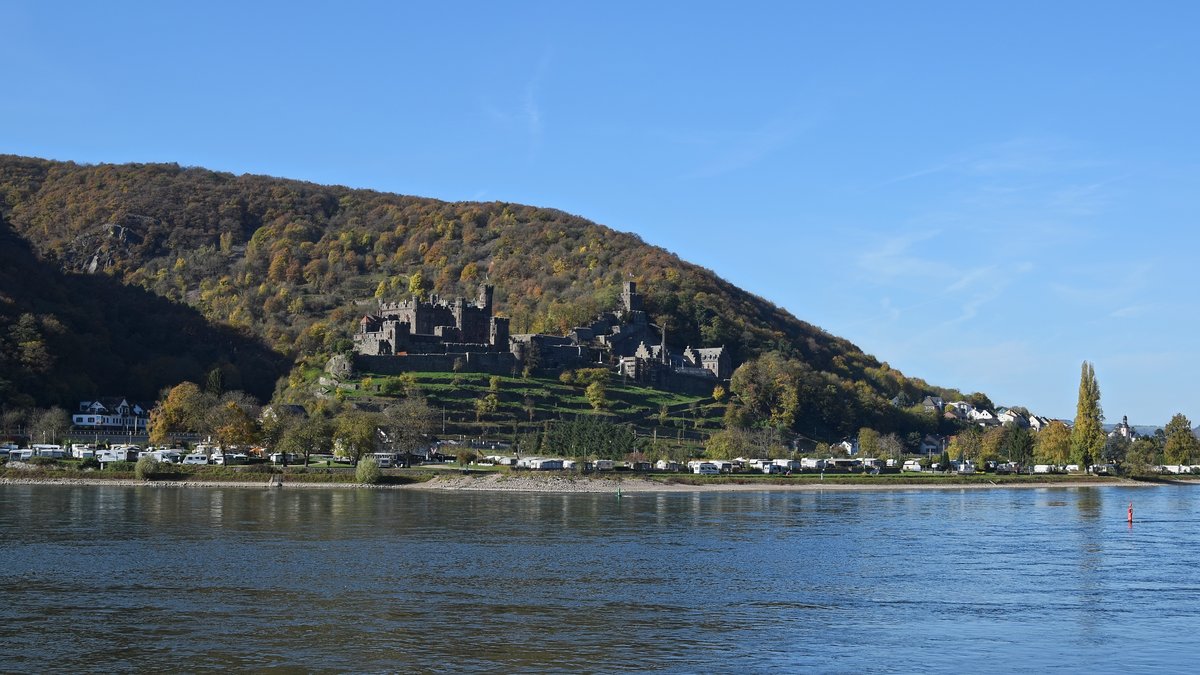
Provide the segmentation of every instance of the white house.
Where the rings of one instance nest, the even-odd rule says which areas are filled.
[[[77,412],[72,415],[72,423],[77,429],[90,430],[117,430],[134,432],[143,431],[147,428],[149,420],[149,410],[139,404],[130,402],[124,398],[105,398],[89,401],[81,401]]]
[[[956,401],[948,404],[949,408],[949,412],[959,419],[968,419],[971,412],[975,410],[974,406],[964,401]]]
[[[1035,431],[1040,431],[1048,426],[1049,426],[1051,420],[1043,416],[1031,415],[1028,420],[1029,428]]]
[[[1023,415],[1009,408],[1003,408],[998,411],[996,417],[1001,424],[1012,424],[1019,427],[1026,428],[1030,426],[1029,420]]]
[[[972,408],[967,413],[967,418],[972,421],[977,422],[982,422],[993,421],[997,419],[995,415],[992,412],[985,409]]]

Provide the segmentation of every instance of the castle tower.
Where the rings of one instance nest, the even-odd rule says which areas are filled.
[[[637,291],[636,286],[636,282],[630,281],[625,282],[621,298],[623,308],[625,312],[640,311],[643,309],[642,302],[642,297]]]
[[[478,306],[485,310],[490,317],[493,310],[493,305],[494,287],[489,284],[480,284],[479,291],[477,300]]]

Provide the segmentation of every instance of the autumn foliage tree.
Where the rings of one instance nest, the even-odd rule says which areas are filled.
[[[1082,365],[1075,421],[1070,438],[1070,461],[1086,470],[1088,466],[1101,456],[1106,436],[1101,425],[1103,415],[1100,403],[1100,391],[1096,379],[1093,365],[1085,360]]]

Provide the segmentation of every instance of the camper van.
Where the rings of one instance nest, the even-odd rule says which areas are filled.
[[[34,452],[36,456],[57,459],[62,459],[67,457],[67,451],[63,449],[61,445],[43,444],[34,444],[30,447]]]
[[[922,468],[919,460],[909,459],[904,462],[902,466],[902,471],[907,472],[922,472]]]
[[[207,465],[209,461],[206,454],[198,452],[194,452],[184,456],[182,464],[187,465]]]
[[[119,461],[132,461],[136,460],[136,452],[128,450],[123,446],[118,446],[107,449],[102,449],[98,451],[96,457],[102,464]]]
[[[697,464],[693,470],[694,474],[707,475],[716,475],[721,473],[716,464],[709,462],[702,462]]]

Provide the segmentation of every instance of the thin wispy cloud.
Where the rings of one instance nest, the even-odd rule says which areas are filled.
[[[732,135],[724,144],[723,150],[714,158],[681,177],[685,180],[713,178],[745,169],[792,145],[817,124],[817,116],[812,114],[775,117],[767,120],[756,129]]]
[[[1005,141],[973,148],[943,159],[929,166],[912,170],[877,183],[876,188],[944,173],[978,177],[1055,174],[1110,166],[1107,162],[1086,156],[1084,152],[1069,143],[1058,139],[1016,138]]]
[[[915,245],[934,239],[943,233],[939,230],[926,230],[901,234],[883,238],[873,247],[866,250],[858,256],[858,267],[869,275],[886,280],[901,278],[940,276],[951,270],[949,266],[933,257],[925,257],[914,254],[912,250]]]
[[[543,81],[549,69],[551,60],[551,50],[547,48],[539,61],[533,75],[526,84],[524,91],[524,99],[522,109],[529,135],[536,146],[540,144],[543,131],[543,115],[539,100],[540,89]]]
[[[533,159],[541,149],[546,119],[541,102],[541,90],[552,64],[552,49],[546,48],[523,87],[520,100],[504,105],[488,100],[482,101],[480,105],[482,112],[494,124],[508,130],[512,133],[523,135],[527,141],[529,158]]]

